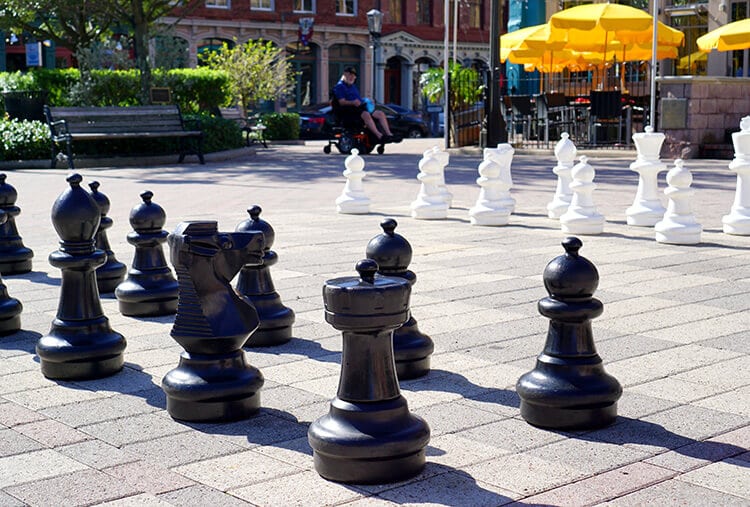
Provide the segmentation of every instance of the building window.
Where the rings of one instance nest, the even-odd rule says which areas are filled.
[[[416,0],[416,15],[417,24],[424,25],[432,25],[432,0]]]
[[[403,4],[402,0],[389,0],[389,9],[390,23],[397,24],[403,24]]]
[[[338,15],[355,16],[357,7],[356,0],[336,0],[336,14]]]
[[[294,0],[294,12],[298,12],[311,13],[315,12],[315,0]]]
[[[273,0],[250,0],[250,6],[251,10],[255,10],[272,11],[274,6],[273,5]]]
[[[468,8],[468,22],[469,28],[482,29],[482,0],[467,0]]]
[[[228,9],[231,7],[230,0],[206,0],[206,7],[215,8],[219,8]]]

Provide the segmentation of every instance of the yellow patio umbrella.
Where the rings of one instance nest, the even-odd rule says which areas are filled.
[[[679,59],[677,67],[679,69],[688,70],[700,62],[706,62],[707,58],[707,53],[702,51],[696,51]]]
[[[730,23],[711,31],[700,37],[696,41],[699,50],[706,52],[716,49],[720,51],[739,50],[750,48],[750,18]]]

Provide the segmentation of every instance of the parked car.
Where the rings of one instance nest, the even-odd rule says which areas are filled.
[[[328,138],[328,133],[333,122],[332,109],[329,103],[325,102],[303,108],[300,112],[300,139],[323,139]],[[427,136],[429,129],[419,112],[416,117],[413,113],[417,113],[407,109],[408,114],[402,114],[383,104],[377,104],[376,109],[383,111],[388,119],[392,132],[401,137],[419,138]]]

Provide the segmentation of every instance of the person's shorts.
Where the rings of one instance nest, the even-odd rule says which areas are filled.
[[[338,110],[338,114],[339,118],[344,125],[355,125],[361,122],[361,116],[362,112],[366,111],[366,106],[363,102],[360,106],[340,106]]]

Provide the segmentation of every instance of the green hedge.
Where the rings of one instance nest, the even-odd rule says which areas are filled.
[[[0,116],[0,161],[5,160],[11,161],[20,160],[34,160],[48,158],[50,154],[49,129],[45,123],[34,121],[27,121],[9,120]]]
[[[265,137],[269,140],[295,140],[299,138],[299,124],[300,118],[297,113],[268,113],[261,116],[263,124],[267,127],[265,131]]]
[[[182,111],[187,113],[211,110],[231,103],[231,96],[229,90],[229,77],[225,73],[204,68],[196,69],[175,69],[164,71],[157,69],[153,71],[153,86],[171,88],[173,102],[179,105]],[[55,106],[68,106],[83,105],[81,94],[76,92],[81,78],[78,69],[36,69],[28,72],[0,73],[0,91],[29,90],[47,90],[49,94],[49,104]],[[93,70],[91,76],[91,80],[85,94],[88,105],[101,106],[126,106],[137,105],[140,86],[138,70]]]

